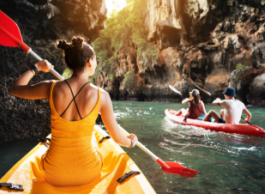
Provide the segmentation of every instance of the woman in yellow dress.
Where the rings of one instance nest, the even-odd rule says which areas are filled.
[[[58,48],[64,50],[66,64],[73,72],[71,78],[63,81],[58,81],[46,80],[33,85],[28,85],[29,81],[39,71],[48,72],[53,66],[48,62],[44,60],[37,63],[31,68],[19,77],[9,89],[9,94],[26,99],[48,99],[51,110],[51,131],[52,135],[50,147],[41,159],[38,167],[44,179],[51,184],[57,186],[74,186],[87,184],[91,182],[100,175],[103,164],[103,159],[99,151],[97,143],[93,132],[96,118],[100,112],[105,126],[113,140],[120,145],[128,147],[134,147],[138,140],[136,136],[132,134],[127,137],[121,132],[114,116],[112,104],[109,94],[105,91],[88,82],[88,77],[94,74],[97,65],[96,56],[93,49],[89,44],[85,43],[81,37],[74,37],[70,45],[64,41],[59,41]]]

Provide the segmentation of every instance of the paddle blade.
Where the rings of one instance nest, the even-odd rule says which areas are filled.
[[[181,92],[180,92],[175,88],[171,85],[169,85],[169,88],[174,92],[180,95],[181,96],[182,96]]]
[[[192,178],[196,176],[199,171],[188,168],[186,168],[180,164],[175,162],[164,162],[170,167],[169,169],[165,168],[163,170],[168,173],[173,174],[179,175],[187,178]]]
[[[29,52],[30,48],[24,43],[23,42],[20,31],[17,25],[14,21],[1,11],[0,12],[0,45],[5,46],[15,47],[19,47],[21,48],[27,53]]]
[[[157,159],[156,162],[159,163],[163,171],[168,172],[166,173],[178,175],[188,178],[192,178],[196,176],[199,171],[194,170],[189,168],[186,168],[182,165],[178,163],[174,162],[165,162],[160,159]]]
[[[22,41],[22,37],[21,36],[20,31],[17,25],[14,21],[1,11],[0,12],[0,44],[4,46],[18,47],[17,43],[4,32],[7,31],[17,38],[18,40]]]

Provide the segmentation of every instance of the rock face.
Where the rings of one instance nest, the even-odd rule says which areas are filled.
[[[265,66],[262,66],[258,68],[248,67],[242,67],[238,69],[233,71],[230,75],[228,80],[229,82],[229,86],[230,86],[234,87],[237,91],[237,98],[238,98],[243,101],[246,101],[253,105],[258,106],[265,106],[264,91],[265,93],[265,81],[264,76],[265,70]]]
[[[182,92],[184,97],[188,96],[188,92],[195,87],[192,83],[204,88],[216,96],[223,98],[222,92],[228,85],[237,87],[239,99],[243,100],[245,103],[255,105],[256,99],[265,98],[261,96],[254,96],[249,89],[251,80],[260,73],[254,73],[262,71],[258,69],[265,65],[265,51],[264,47],[265,29],[265,12],[264,1],[252,0],[217,0],[213,1],[201,0],[174,0],[170,1],[164,0],[147,0],[147,9],[148,11],[145,22],[149,32],[147,39],[155,45],[158,58],[151,55],[137,55],[136,49],[132,46],[129,48],[122,48],[119,52],[118,58],[115,64],[115,78],[111,81],[107,79],[100,86],[108,85],[112,95],[117,99],[157,101],[181,101],[180,97],[169,90],[168,85],[172,85]],[[229,74],[241,67],[245,68],[249,67],[251,72],[249,75],[251,78],[248,84],[240,84],[239,74]],[[128,88],[124,87],[127,71],[134,72],[136,82],[132,87]],[[212,102],[211,98],[202,93],[203,100],[206,102]],[[255,99],[251,100],[250,97],[246,97],[248,93]],[[235,75],[235,79],[231,79],[231,75]]]
[[[265,75],[263,72],[263,74],[256,77],[251,81],[248,88],[249,92],[247,95],[247,100],[252,104],[253,104],[257,106],[265,106],[265,98],[264,100],[265,92]]]
[[[107,11],[105,7],[105,1],[101,0],[53,0],[52,2],[44,0],[10,0],[6,1],[0,1],[0,9],[17,23],[20,29],[24,42],[28,45],[38,54],[43,58],[46,59],[54,65],[56,70],[61,74],[65,67],[63,60],[62,52],[57,49],[55,43],[56,40],[62,38],[69,40],[73,34],[83,34],[90,42],[98,37],[100,31],[103,27]],[[47,100],[26,100],[9,95],[8,90],[16,78],[23,73],[32,65],[37,62],[34,59],[24,53],[21,49],[4,47],[0,46],[0,59],[1,63],[0,70],[0,112],[1,116],[0,129],[0,144],[5,142],[24,138],[45,136],[50,133],[50,112]],[[50,74],[41,73],[32,79],[30,83],[35,83],[47,79],[56,79]]]
[[[169,1],[167,0],[147,0],[147,9],[150,10],[146,19],[146,23],[149,29],[148,40],[152,42],[156,42],[159,44],[160,48],[164,48],[172,46],[176,46],[180,45],[185,46],[189,44],[189,40],[197,37],[198,30],[200,25],[205,23],[206,18],[210,8],[207,0],[184,0],[186,1],[176,0]]]
[[[147,0],[147,9],[149,10],[146,18],[146,22],[149,31],[148,40],[152,42],[157,42],[161,48],[165,48],[175,46],[183,46],[192,45],[209,40],[210,33],[220,21],[224,21],[224,26],[228,33],[234,33],[233,25],[230,20],[229,16],[233,15],[238,6],[247,5],[258,8],[264,5],[264,1],[258,0],[214,0],[216,1],[208,0],[170,0],[172,1],[164,0]]]

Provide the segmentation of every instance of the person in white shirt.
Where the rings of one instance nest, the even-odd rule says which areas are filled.
[[[222,99],[218,98],[213,101],[213,105],[215,105],[223,107],[225,109],[221,109],[220,114],[220,115],[215,111],[213,110],[209,111],[209,113],[205,116],[204,121],[208,121],[213,117],[217,123],[237,124],[239,124],[242,113],[243,112],[247,115],[247,119],[243,120],[246,122],[249,122],[252,116],[248,109],[245,106],[241,101],[235,99],[236,95],[235,93],[235,89],[231,87],[227,87],[223,93],[225,98],[225,100],[220,100]]]

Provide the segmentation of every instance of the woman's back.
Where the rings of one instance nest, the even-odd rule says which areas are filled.
[[[51,110],[51,126],[52,136],[50,148],[42,158],[39,168],[45,180],[54,185],[61,186],[78,185],[82,185],[90,182],[98,176],[99,176],[103,163],[102,157],[98,150],[93,146],[92,141],[93,130],[98,113],[101,93],[100,90],[85,85],[76,98],[76,102],[72,102],[64,114],[65,119],[59,115],[65,110],[68,105],[73,99],[70,89],[66,82],[54,82],[51,86],[49,99]],[[75,96],[79,89],[75,88],[80,85],[78,82],[72,83],[75,84],[73,91]],[[81,115],[85,114],[81,119],[77,110],[79,109]],[[59,113],[55,108],[56,102],[59,109]],[[86,110],[86,107],[92,107],[90,110]],[[91,99],[95,101],[95,103],[91,102]],[[71,82],[69,82],[70,88],[71,86]],[[67,91],[67,86],[70,93]],[[88,89],[92,90],[90,93]]]
[[[62,115],[61,117],[69,121],[77,121],[81,119],[80,114],[82,118],[86,117],[94,108],[98,100],[98,88],[91,84],[86,82],[79,82],[73,79],[69,79],[68,81],[67,79],[68,84],[64,81],[59,82],[54,86],[53,95],[53,100],[56,111],[59,115]],[[75,97],[76,95],[75,101],[73,101],[74,97],[73,98],[72,91]],[[68,85],[69,83],[70,87]]]
[[[201,114],[203,106],[202,108],[202,102],[203,101],[199,100],[199,104],[197,104],[193,101],[195,100],[191,101],[190,106],[188,110],[188,113],[187,118],[195,119],[199,119],[198,118]]]
[[[136,144],[137,138],[133,133],[127,137],[121,132],[114,116],[111,98],[107,92],[99,89],[91,84],[87,83],[88,77],[93,75],[97,66],[97,62],[95,53],[92,47],[88,44],[83,42],[83,39],[79,37],[74,37],[71,44],[66,43],[66,41],[59,41],[58,47],[64,51],[66,64],[73,72],[72,77],[66,81],[55,82],[48,80],[32,85],[28,85],[29,81],[39,71],[48,72],[54,67],[45,60],[39,62],[32,68],[27,71],[16,80],[9,90],[10,94],[23,98],[30,99],[48,99],[50,104],[51,112],[51,127],[52,135],[50,147],[47,152],[37,164],[39,168],[40,172],[34,173],[42,174],[44,179],[54,185],[61,186],[83,185],[92,181],[100,174],[103,162],[102,157],[98,150],[97,144],[93,132],[94,126],[99,112],[101,112],[102,119],[110,135],[115,142],[123,146],[132,147]],[[33,168],[33,171],[39,170],[37,168]]]

